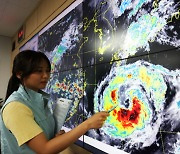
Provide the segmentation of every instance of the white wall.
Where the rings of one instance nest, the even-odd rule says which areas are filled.
[[[11,67],[11,38],[3,36],[0,36],[0,98],[5,98],[8,83],[11,73],[11,69],[10,71]]]

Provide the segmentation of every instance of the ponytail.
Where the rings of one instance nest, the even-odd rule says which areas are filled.
[[[15,76],[17,75],[12,75],[10,79],[9,80],[6,94],[5,100],[5,102],[8,98],[13,92],[18,90],[20,84],[20,80]]]

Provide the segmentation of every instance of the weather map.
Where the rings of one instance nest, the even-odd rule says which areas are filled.
[[[115,66],[99,85],[95,92],[94,97],[94,108],[95,112],[112,109],[111,108],[117,105],[117,107],[111,112],[104,125],[100,130],[100,132],[90,132],[89,136],[90,135],[96,137],[103,134],[104,142],[106,142],[128,152],[137,153],[164,153],[170,153],[169,150],[178,150],[169,145],[168,150],[163,143],[164,137],[158,139],[157,136],[162,134],[168,136],[173,133],[177,133],[176,139],[180,138],[178,134],[179,126],[176,124],[168,124],[166,121],[168,116],[172,123],[180,123],[171,117],[179,117],[180,110],[179,109],[179,97],[180,93],[179,88],[180,74],[179,76],[180,70],[172,71],[165,68],[160,65],[154,65],[143,60],[139,60],[134,63],[122,66]],[[166,143],[172,144],[177,144],[177,148],[179,145],[179,143],[174,143],[170,141],[166,141]],[[169,95],[169,92],[174,93],[173,97],[171,99],[172,95]],[[149,151],[150,146],[152,151]],[[171,82],[171,85],[167,84]],[[170,128],[167,130],[165,129]]]
[[[152,1],[148,0],[124,0],[120,1],[116,0],[112,1],[99,1],[94,2],[90,1],[85,1],[84,7],[89,7],[84,9],[89,11],[83,11],[84,17],[84,31],[83,36],[88,39],[90,43],[92,38],[96,41],[92,44],[90,49],[88,42],[84,49],[86,54],[86,48],[89,51],[96,51],[96,64],[106,62],[117,60],[140,54],[145,54],[169,49],[180,46],[179,37],[179,14],[180,16],[179,7],[179,1],[170,0],[172,1],[163,0],[159,1],[159,0]]]
[[[69,128],[73,128],[83,121],[83,104],[82,100],[83,96],[83,85],[82,56],[81,49],[82,31],[82,6],[81,4],[78,6],[65,16],[55,23],[44,32],[39,35],[38,42],[38,49],[47,55],[51,63],[51,74],[50,79],[47,86],[45,90],[51,95],[50,100],[52,104],[56,103],[58,98],[65,98],[73,100],[73,104],[69,113],[68,113],[65,126]]]
[[[176,0],[84,0],[83,2],[78,0],[74,8],[67,13],[56,22],[38,34],[38,49],[46,54],[51,62],[51,77],[45,90],[51,95],[50,103],[55,103],[58,98],[62,97],[73,100],[73,104],[67,117],[65,126],[72,129],[98,111],[107,111],[115,106],[101,129],[88,131],[85,135],[84,142],[106,153],[110,153],[114,148],[122,152],[136,154],[167,154],[180,153],[180,129],[178,120],[180,117],[180,63],[179,59],[180,51],[180,2]],[[95,142],[102,143],[101,146],[96,146]],[[108,152],[107,144],[111,148]],[[85,140],[87,136],[89,140]]]

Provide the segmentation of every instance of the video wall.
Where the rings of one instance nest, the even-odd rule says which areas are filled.
[[[50,103],[55,103],[57,99],[62,97],[73,100],[73,104],[68,114],[64,127],[68,129],[72,129],[95,113],[101,111],[106,111],[117,105],[117,106],[110,114],[102,128],[89,130],[81,140],[84,148],[94,147],[96,153],[101,153],[160,154],[180,154],[180,54],[180,0],[85,0],[76,0],[72,5],[65,10],[38,33],[37,49],[47,55],[51,62],[52,71],[50,79],[45,91],[51,94]]]

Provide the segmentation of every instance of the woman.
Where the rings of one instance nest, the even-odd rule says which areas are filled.
[[[1,113],[0,123],[1,129],[1,146],[2,154],[18,154],[25,153],[23,154],[40,153],[49,153],[47,154],[57,153],[63,150],[77,140],[80,136],[84,134],[90,129],[97,129],[101,127],[109,114],[106,112],[100,112],[95,114],[91,117],[70,131],[66,133],[63,132],[61,135],[55,135],[55,124],[53,116],[50,111],[47,104],[48,100],[48,95],[40,89],[44,89],[47,83],[50,76],[51,65],[47,57],[43,53],[39,52],[35,52],[30,50],[25,50],[27,51],[20,52],[15,58],[13,63],[12,76],[9,81],[6,98],[6,101],[2,108]]]

